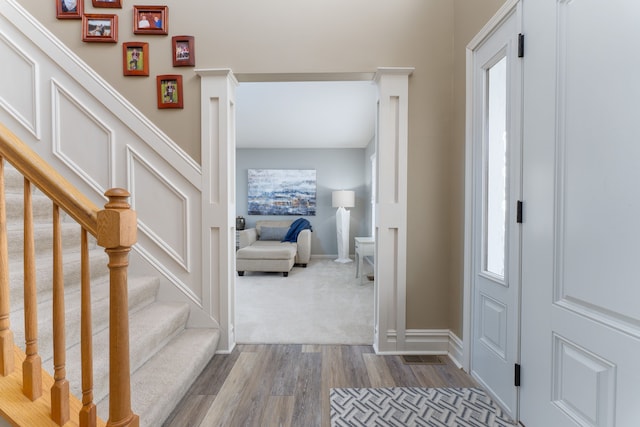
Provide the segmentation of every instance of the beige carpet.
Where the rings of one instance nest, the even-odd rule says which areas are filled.
[[[355,278],[355,263],[341,264],[329,259],[312,259],[307,268],[295,266],[286,278],[280,273],[266,273],[246,272],[244,277],[236,277],[236,343],[248,343],[345,344],[373,344],[373,326],[374,284],[370,280],[361,285],[361,280]]]

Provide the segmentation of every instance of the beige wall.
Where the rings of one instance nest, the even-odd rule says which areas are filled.
[[[506,0],[454,0],[454,12],[455,20],[454,31],[453,108],[454,113],[452,122],[453,138],[451,146],[449,190],[452,196],[450,202],[451,221],[450,292],[450,311],[449,326],[458,337],[462,338],[462,324],[463,318],[462,307],[464,279],[463,275],[464,249],[464,190],[465,130],[466,65],[466,46]]]
[[[195,35],[196,68],[229,68],[238,73],[373,72],[380,66],[413,66],[416,70],[410,78],[409,110],[409,207],[407,328],[451,328],[461,336],[462,243],[464,138],[464,46],[496,9],[501,0],[349,0],[295,0],[251,1],[192,0],[140,1],[134,4],[166,4],[169,8],[169,36],[148,36],[132,35],[132,3],[125,1],[124,9],[93,9],[90,0],[85,0],[86,13],[116,13],[120,16],[118,44],[81,42],[81,22],[77,20],[56,20],[53,2],[43,7],[42,0],[18,0],[28,10],[162,129],[195,160],[200,161],[199,80],[191,68],[173,68],[171,64],[171,35]],[[185,83],[184,110],[160,110],[156,108],[155,75],[181,73]],[[144,41],[150,43],[150,77],[122,77],[122,41]]]

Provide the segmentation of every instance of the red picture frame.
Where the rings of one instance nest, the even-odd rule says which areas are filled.
[[[183,36],[176,36],[172,37],[172,49],[173,65],[174,67],[187,66],[195,66],[195,56],[194,37],[182,35]]]
[[[168,6],[133,6],[133,30],[134,34],[161,35],[168,35]]]
[[[183,108],[183,94],[182,75],[172,74],[168,75],[159,75],[156,77],[157,89],[157,108],[161,109],[178,108]]]
[[[99,8],[122,8],[121,1],[122,0],[92,0],[92,3],[94,7]]]
[[[56,0],[56,15],[57,19],[81,19],[83,15],[84,9],[84,0]]]
[[[82,40],[85,42],[103,42],[116,43],[117,41],[118,29],[118,16],[114,14],[84,14],[82,18]]]
[[[123,75],[128,76],[149,76],[149,44],[145,42],[128,42],[123,44]]]

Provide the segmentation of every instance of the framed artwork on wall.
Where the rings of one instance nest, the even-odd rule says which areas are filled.
[[[173,64],[174,67],[185,66],[195,66],[195,59],[194,36],[172,36]]]
[[[280,169],[248,169],[248,215],[293,215],[316,216],[316,170]]]
[[[94,7],[99,8],[122,8],[121,1],[122,0],[92,0],[92,3]]]
[[[133,16],[134,34],[161,35],[168,35],[168,6],[133,6]]]
[[[157,108],[161,109],[174,108],[183,108],[183,98],[182,75],[159,75],[156,77],[157,83]]]
[[[56,17],[59,19],[81,19],[83,14],[83,4],[84,0],[56,0]]]
[[[82,30],[83,28],[82,39],[85,42],[108,42],[115,43],[117,42],[118,16],[114,14],[84,14],[82,18]]]
[[[145,42],[128,42],[123,44],[123,75],[128,76],[149,76],[149,44]]]

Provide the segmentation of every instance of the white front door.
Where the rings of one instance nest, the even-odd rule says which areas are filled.
[[[508,9],[502,9],[500,19],[483,30],[470,46],[472,66],[472,167],[471,296],[472,300],[471,353],[470,367],[472,376],[488,391],[513,418],[517,419],[518,391],[514,381],[514,369],[519,356],[520,226],[517,222],[517,203],[521,193],[521,130],[521,65],[518,56],[518,36],[521,22],[520,3],[512,2]]]
[[[640,260],[640,79],[640,2],[629,0],[534,0],[525,2],[523,29],[526,37],[524,63],[524,97],[523,178],[524,222],[522,226],[522,369],[520,420],[528,427],[545,426],[640,426],[640,420]]]

